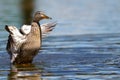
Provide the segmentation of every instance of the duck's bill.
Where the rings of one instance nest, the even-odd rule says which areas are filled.
[[[48,19],[52,19],[52,18],[46,15],[41,15],[43,18]]]
[[[47,19],[53,19],[51,17],[47,16],[44,17]]]

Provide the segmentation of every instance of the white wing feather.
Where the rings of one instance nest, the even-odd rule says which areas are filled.
[[[10,35],[15,43],[17,44],[18,43],[24,42],[26,40],[24,35],[22,35],[18,29],[14,26],[10,26],[6,27],[8,28]]]
[[[25,33],[25,35],[30,33],[31,29],[31,25],[23,25],[20,30],[21,30],[24,35]]]

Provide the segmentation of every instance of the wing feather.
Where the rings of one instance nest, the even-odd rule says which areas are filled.
[[[41,25],[42,36],[43,38],[49,34],[55,27],[57,23],[55,22],[51,22],[53,23],[46,23]]]

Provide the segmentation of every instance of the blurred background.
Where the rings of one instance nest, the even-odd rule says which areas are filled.
[[[0,62],[0,80],[7,80],[8,74],[12,74],[13,74],[12,70],[10,73],[10,67],[9,62],[10,64],[9,56],[6,51],[5,47],[6,47],[8,37],[8,33],[4,28],[5,25],[13,25],[19,28],[24,24],[30,24],[32,19],[32,17],[35,11],[41,11],[45,12],[48,16],[52,17],[52,20],[43,20],[39,23],[43,24],[44,23],[57,21],[58,24],[55,28],[43,42],[42,48],[39,53],[34,60],[33,65],[34,63],[34,67],[32,66],[28,68],[32,68],[32,70],[26,70],[29,72],[33,74],[37,72],[41,74],[36,78],[39,80],[120,80],[120,25],[120,0],[0,0]],[[22,72],[21,67],[20,68],[21,71],[17,71],[25,74],[26,74],[26,71]],[[36,71],[35,72],[34,71],[33,73],[33,67]],[[38,79],[41,75],[42,79]],[[27,69],[27,67],[23,70],[23,71]],[[9,78],[13,76],[9,75]],[[17,75],[20,73],[16,73]],[[33,75],[32,78],[34,78]],[[13,79],[8,79],[11,80]]]
[[[36,0],[36,6],[35,10],[41,10],[46,12],[47,14],[52,16],[53,18],[53,19],[57,20],[59,24],[58,25],[56,28],[55,32],[53,34],[63,35],[67,34],[65,35],[87,34],[91,34],[108,33],[119,33],[120,27],[120,4],[119,6],[120,1],[118,0],[84,0],[52,0],[50,1],[46,0],[40,1],[42,0]]]
[[[109,33],[119,33],[120,27],[120,9],[119,0],[89,0],[68,0],[49,0],[51,1],[45,0],[11,0],[9,1],[5,0],[1,0],[0,3],[0,25],[1,34],[6,35],[6,32],[4,32],[4,25],[14,25],[18,27],[19,27],[25,23],[26,24],[30,24],[31,20],[32,17],[34,12],[39,10],[45,12],[45,13],[53,18],[53,21],[57,21],[58,23],[57,27],[51,35],[64,35],[89,34]],[[41,21],[41,23],[50,22],[45,20],[43,21]]]

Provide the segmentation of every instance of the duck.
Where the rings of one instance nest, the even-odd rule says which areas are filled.
[[[8,40],[6,48],[7,51],[10,56],[10,62],[13,64],[29,64],[29,63],[31,64],[34,58],[38,53],[41,48],[42,43],[42,39],[53,30],[57,23],[56,22],[48,23],[47,23],[40,25],[39,21],[45,19],[51,19],[51,17],[47,16],[44,12],[40,11],[39,11],[35,12],[35,13],[33,17],[33,21],[32,19],[31,25],[23,25],[19,30],[18,28],[14,26],[10,26],[6,25],[5,26],[6,31],[9,33]]]

